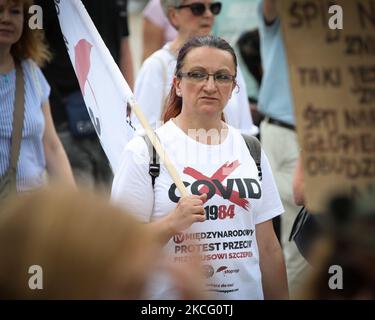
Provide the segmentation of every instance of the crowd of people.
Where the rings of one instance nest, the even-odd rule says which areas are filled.
[[[325,254],[314,254],[314,247],[305,250],[310,238],[302,238],[305,220],[312,215],[300,207],[304,205],[302,170],[293,103],[288,77],[288,68],[276,0],[223,1],[207,0],[150,0],[143,12],[143,63],[138,73],[134,74],[129,39],[127,1],[82,1],[124,77],[134,92],[136,100],[183,183],[187,196],[180,190],[156,154],[135,114],[129,114],[138,134],[126,145],[119,168],[113,173],[87,113],[78,82],[68,57],[53,1],[35,1],[44,11],[44,29],[34,30],[28,27],[29,9],[34,0],[0,0],[0,298],[105,299],[213,299],[374,298],[374,277],[370,276],[373,259],[374,209],[367,199],[365,210],[338,200],[328,215],[337,218],[320,220],[313,238],[317,245],[327,232],[332,236],[324,244]],[[342,295],[325,288],[327,270],[331,265],[340,264],[359,278]],[[44,290],[30,290],[27,269],[33,265],[40,265],[44,271]],[[241,12],[251,12],[257,21],[247,26],[229,18],[217,19],[224,11],[228,18]],[[344,224],[338,217],[346,211]],[[351,260],[345,254],[356,251]]]

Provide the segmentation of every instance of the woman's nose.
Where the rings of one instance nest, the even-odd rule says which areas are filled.
[[[0,10],[0,23],[5,23],[10,21],[10,15],[9,10],[7,10],[3,9],[5,10]]]
[[[214,76],[212,75],[208,75],[208,79],[206,79],[205,84],[205,89],[208,90],[212,91],[217,89],[216,84],[214,78]]]
[[[207,6],[206,5],[205,11],[203,16],[209,18],[214,18],[214,16],[209,7]]]

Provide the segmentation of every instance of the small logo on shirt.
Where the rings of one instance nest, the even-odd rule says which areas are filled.
[[[239,273],[239,269],[230,269],[226,266],[223,266],[219,267],[216,271],[216,273],[220,273],[224,274],[224,276],[228,274]]]
[[[181,244],[185,239],[185,237],[183,233],[178,233],[174,235],[173,240],[176,244]]]

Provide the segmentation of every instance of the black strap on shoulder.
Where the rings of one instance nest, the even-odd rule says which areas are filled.
[[[151,141],[147,135],[144,135],[143,138],[145,141],[148,148],[149,156],[150,154],[149,167],[149,173],[151,177],[152,181],[152,187],[154,188],[155,183],[155,179],[159,176],[160,172],[160,165],[159,156],[151,142]]]
[[[295,240],[295,239],[298,234],[302,229],[309,215],[309,213],[305,207],[303,206],[300,210],[293,224],[291,232],[289,237],[289,241]]]
[[[258,171],[258,176],[260,181],[262,180],[261,157],[261,146],[259,140],[255,137],[244,134],[242,134],[250,154],[254,160],[256,164]],[[152,179],[152,183],[153,189],[155,184],[155,179],[159,176],[160,172],[160,165],[159,156],[157,153],[148,136],[144,135],[143,137],[147,145],[150,157],[149,164],[149,173]]]
[[[263,180],[262,179],[261,159],[261,145],[259,141],[256,137],[244,134],[242,134],[248,149],[257,166],[258,172],[259,181]]]

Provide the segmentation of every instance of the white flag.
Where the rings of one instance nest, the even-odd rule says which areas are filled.
[[[70,58],[76,74],[86,106],[103,148],[115,173],[120,163],[120,157],[126,144],[134,135],[134,131],[127,117],[127,101],[135,101],[132,92],[93,23],[85,8],[80,0],[66,0],[58,1],[54,0],[61,28]]]

